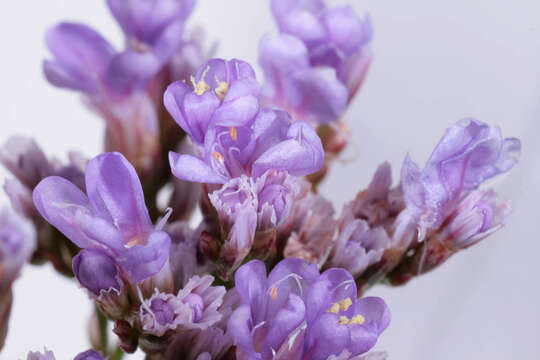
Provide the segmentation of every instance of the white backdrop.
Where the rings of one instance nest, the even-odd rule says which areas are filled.
[[[346,157],[354,160],[335,167],[321,191],[335,202],[337,209],[367,183],[377,165],[384,160],[391,161],[396,176],[407,151],[420,163],[426,160],[444,129],[458,119],[469,116],[499,124],[506,136],[519,136],[523,142],[523,157],[517,168],[497,185],[501,194],[513,199],[515,211],[505,228],[485,242],[450,260],[445,266],[401,288],[378,287],[370,293],[385,297],[393,312],[393,322],[376,347],[390,351],[391,359],[407,360],[458,359],[540,359],[540,298],[538,262],[540,247],[538,232],[540,189],[540,141],[540,3],[536,0],[456,0],[444,3],[427,0],[392,1],[372,0],[350,0],[359,13],[370,11],[375,30],[373,46],[375,57],[364,87],[347,113],[347,121],[353,132],[356,152],[351,148]],[[78,149],[92,157],[100,151],[103,123],[83,109],[76,95],[50,87],[41,75],[40,61],[48,54],[42,41],[45,29],[60,20],[84,21],[99,29],[119,45],[121,36],[102,1],[66,0],[20,0],[0,2],[0,43],[2,47],[0,73],[0,143],[13,133],[32,135],[44,146],[49,154],[61,156],[69,149]],[[1,359],[25,359],[27,350],[47,347],[54,350],[59,360],[69,359],[89,346],[85,332],[90,309],[86,296],[74,283],[61,278],[47,267],[27,267],[15,287],[15,301],[7,343]],[[265,33],[276,31],[265,0],[200,0],[191,23],[204,25],[212,38],[220,39],[219,57],[240,57],[256,64],[258,38]]]

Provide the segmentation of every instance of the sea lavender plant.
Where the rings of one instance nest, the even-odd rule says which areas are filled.
[[[106,326],[91,326],[92,349],[76,355],[75,360],[116,360],[141,348],[148,360],[273,359],[324,360],[386,360],[385,352],[369,352],[390,323],[390,311],[382,298],[363,295],[374,284],[400,285],[436,267],[461,250],[471,246],[503,227],[510,211],[509,201],[500,201],[494,190],[481,187],[485,181],[508,171],[517,163],[521,147],[518,139],[503,138],[499,128],[473,119],[461,120],[447,130],[422,171],[407,155],[398,184],[392,184],[390,163],[381,164],[366,190],[346,189],[352,198],[337,215],[332,203],[315,186],[323,180],[331,162],[348,143],[343,115],[363,82],[371,59],[372,26],[369,17],[359,18],[349,6],[330,7],[320,0],[269,0],[270,9],[280,33],[261,38],[258,55],[265,82],[259,83],[252,66],[244,60],[211,58],[200,29],[186,31],[186,22],[195,5],[195,0],[107,0],[107,5],[126,38],[124,48],[117,50],[96,31],[80,23],[62,23],[47,31],[46,42],[52,57],[42,63],[45,77],[55,86],[80,92],[86,105],[106,121],[104,153],[93,157],[71,153],[67,165],[48,157],[31,138],[13,137],[0,149],[0,161],[14,177],[3,186],[15,211],[0,212],[0,348],[6,335],[12,299],[12,284],[27,259],[36,265],[49,260],[61,274],[72,275],[97,307],[93,319]],[[52,351],[29,352],[27,360],[55,360]],[[166,208],[158,206],[158,191],[173,189]],[[113,322],[117,343],[104,342],[107,322]],[[197,205],[203,217],[197,224],[190,216]]]

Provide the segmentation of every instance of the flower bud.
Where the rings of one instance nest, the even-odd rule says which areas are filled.
[[[112,319],[121,318],[128,306],[128,301],[126,291],[124,291],[124,284],[120,277],[118,266],[114,260],[102,250],[98,249],[83,249],[73,260],[73,271],[77,279],[82,286],[87,289],[90,296],[95,299],[103,312]]]

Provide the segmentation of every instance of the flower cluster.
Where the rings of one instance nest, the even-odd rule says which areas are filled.
[[[496,176],[510,171],[517,163],[521,148],[520,140],[503,137],[500,128],[474,119],[460,120],[446,131],[423,169],[406,156],[398,184],[393,184],[389,162],[378,167],[372,181],[337,213],[332,202],[316,187],[347,142],[343,116],[362,83],[371,59],[372,28],[369,18],[360,19],[349,6],[329,7],[321,0],[269,0],[280,33],[261,38],[258,55],[265,81],[259,84],[253,66],[239,59],[211,58],[202,46],[202,31],[184,31],[195,0],[107,0],[107,5],[125,35],[125,48],[117,50],[95,30],[78,23],[62,23],[47,31],[46,42],[53,57],[42,64],[49,83],[81,93],[86,104],[106,120],[104,152],[94,157],[71,153],[67,164],[47,157],[32,139],[13,136],[0,150],[0,160],[13,176],[3,186],[14,210],[0,211],[0,350],[4,343],[13,296],[12,285],[25,262],[51,262],[59,273],[73,276],[96,306],[90,328],[93,349],[76,355],[75,360],[112,360],[141,349],[149,360],[271,360],[386,360],[384,352],[369,352],[390,323],[390,311],[382,298],[363,295],[375,284],[400,285],[441,265],[445,260],[503,227],[511,206],[483,184]],[[52,351],[29,352],[27,360],[55,360]],[[107,343],[107,321],[113,322],[116,344]],[[191,217],[193,209],[199,209],[200,217]]]
[[[267,276],[265,266],[261,261],[255,260],[243,265],[236,273],[236,288],[241,299],[241,304],[233,313],[229,321],[228,330],[237,346],[237,357],[253,359],[326,359],[346,353],[351,357],[363,354],[374,346],[379,336],[386,328],[390,321],[390,312],[382,299],[374,297],[356,299],[357,291],[353,276],[344,269],[333,268],[319,274],[316,266],[299,259],[290,258],[278,263]]]

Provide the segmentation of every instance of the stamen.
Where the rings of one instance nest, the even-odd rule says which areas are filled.
[[[361,315],[359,314],[355,316],[349,321],[349,325],[359,324],[360,325],[364,323],[365,322],[365,318]]]
[[[340,316],[338,323],[341,325],[347,325],[349,322],[349,318],[346,316]]]
[[[340,305],[337,303],[332,303],[334,304],[330,307],[331,308],[326,311],[328,312],[335,313],[335,314],[339,313],[340,309]]]
[[[223,101],[229,89],[229,84],[226,82],[218,81],[217,77],[216,80],[218,82],[218,86],[214,90],[216,94],[221,101]]]
[[[352,304],[352,300],[349,298],[345,298],[347,299],[342,300],[339,302],[338,303],[341,308],[343,311],[347,311],[348,309]]]
[[[237,131],[235,127],[232,127],[228,130],[230,130],[230,136],[232,139],[232,140],[236,141],[238,137],[237,135]]]
[[[204,71],[199,82],[196,82],[194,77],[192,75],[191,77],[191,81],[193,85],[195,93],[200,96],[204,94],[207,91],[211,89],[211,88],[205,81],[205,77],[208,72],[210,69],[209,65]]]
[[[156,227],[156,230],[162,230],[163,228],[166,224],[173,211],[174,210],[170,207],[168,207],[164,216],[161,218]]]
[[[211,152],[211,153],[214,158],[222,163],[224,163],[225,160],[222,154],[214,150],[214,151]]]
[[[135,237],[124,245],[125,248],[130,248],[136,245],[138,245],[141,239],[139,237]]]
[[[272,285],[270,289],[270,296],[273,301],[276,301],[278,297],[277,288],[276,286]]]
[[[353,304],[351,299],[350,298],[346,298],[346,299],[333,303],[331,307],[326,311],[329,312],[334,313],[336,314],[342,311],[347,311],[349,307]]]

